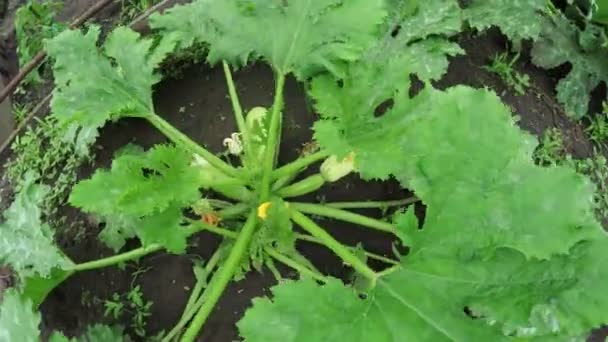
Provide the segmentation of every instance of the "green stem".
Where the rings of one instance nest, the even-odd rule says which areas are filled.
[[[271,247],[265,247],[264,249],[266,253],[278,261],[288,266],[297,271],[302,275],[305,275],[322,282],[325,283],[328,281],[327,277],[314,271],[294,260],[284,255],[275,249]]]
[[[377,273],[377,274],[379,277],[383,277],[388,275],[402,268],[400,264],[399,265],[395,265],[386,269],[382,271]]]
[[[196,282],[195,286],[187,303],[184,312],[185,313],[191,310],[194,304],[199,297],[203,289],[207,283],[207,278],[213,271],[217,265],[221,257],[222,253],[222,249],[218,248],[211,257],[207,263],[204,268],[204,274],[208,276]]]
[[[218,211],[217,214],[220,218],[225,219],[229,219],[242,216],[244,214],[250,209],[250,205],[243,203],[239,203],[232,206],[223,209]]]
[[[396,265],[401,264],[397,261],[392,259],[369,251],[363,250],[363,252],[368,258],[377,260],[387,264]],[[304,234],[300,234],[296,233],[296,239],[317,244],[324,245],[324,242],[312,236]],[[357,251],[356,247],[346,246],[353,252]]]
[[[377,275],[375,271],[370,268],[367,264],[360,260],[357,256],[350,252],[348,248],[335,239],[322,228],[313,221],[298,211],[291,209],[291,216],[293,221],[309,233],[322,241],[324,245],[330,249],[345,262],[353,267],[358,272],[373,282],[377,279]]]
[[[197,282],[190,296],[183,313],[180,319],[173,329],[163,338],[162,342],[168,342],[178,335],[191,319],[200,305],[197,306],[201,298],[201,291],[205,288],[206,278],[205,281],[197,281]],[[210,274],[219,262],[223,252],[222,248],[220,246],[214,253],[205,266],[205,274]]]
[[[290,207],[296,210],[309,214],[327,217],[352,223],[363,226],[390,233],[395,233],[395,227],[389,223],[358,214],[339,209],[333,208],[323,205],[307,203],[289,202]]]
[[[262,203],[267,201],[270,196],[272,177],[272,172],[274,168],[275,158],[277,147],[280,142],[280,127],[283,102],[283,95],[285,79],[285,75],[281,74],[278,74],[276,84],[275,96],[273,102],[268,133],[268,137],[262,166],[263,173],[261,182],[260,201]]]
[[[208,317],[220,298],[225,288],[231,280],[236,270],[239,266],[245,253],[247,252],[247,248],[254,233],[258,222],[255,209],[249,214],[248,218],[238,236],[230,253],[224,263],[214,275],[209,286],[203,295],[208,292],[206,299],[183,336],[182,342],[190,342],[194,341],[205,322]]]
[[[218,227],[211,225],[206,224],[202,224],[201,226],[203,231],[208,231],[215,234],[232,239],[234,239],[238,238],[238,233],[227,229]]]
[[[328,157],[331,155],[328,150],[321,150],[319,151],[304,157],[298,159],[277,169],[272,172],[272,179],[276,180],[283,177],[287,177],[300,172],[312,164]]]
[[[287,176],[282,177],[273,182],[271,189],[272,192],[275,192],[290,184],[298,175],[299,174],[295,173],[294,174]]]
[[[172,141],[176,144],[182,146],[191,152],[199,155],[217,169],[229,176],[239,178],[240,172],[235,168],[226,163],[214,154],[210,152],[192,140],[158,115],[154,114],[151,114],[145,117],[148,121]]]
[[[299,197],[308,194],[317,190],[321,188],[325,184],[325,180],[321,174],[315,174],[297,182],[284,187],[280,189],[276,192],[277,195],[283,198]]]
[[[225,76],[229,94],[234,113],[237,126],[242,135],[244,145],[247,152],[249,145],[249,137],[247,128],[243,112],[238,96],[231,72],[230,67],[226,61],[223,61],[223,68]]]
[[[371,201],[349,202],[342,202],[324,203],[324,205],[332,208],[341,209],[363,209],[384,208],[408,205],[420,201],[417,197],[405,198],[407,199],[388,201]]]
[[[157,244],[153,244],[146,247],[141,247],[130,251],[125,253],[120,254],[105,258],[83,263],[75,265],[64,270],[70,272],[74,271],[75,272],[86,271],[115,265],[121,263],[140,258],[144,256],[158,251],[163,249],[163,246]]]
[[[222,228],[210,225],[205,224],[202,230],[205,230],[223,237],[232,239],[236,239],[238,235],[236,232],[232,231]],[[397,261],[392,259],[372,252],[364,251],[365,255],[371,259],[374,259],[388,264],[397,265],[401,264]],[[296,233],[295,235],[296,239],[322,245],[325,243],[319,239],[309,235],[302,234]],[[358,248],[348,246],[349,249],[354,252]]]

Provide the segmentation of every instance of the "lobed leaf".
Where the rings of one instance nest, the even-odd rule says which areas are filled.
[[[182,227],[183,216],[180,210],[194,204],[200,197],[200,177],[196,168],[191,166],[191,154],[176,147],[167,145],[159,145],[146,152],[132,148],[123,150],[113,161],[111,170],[98,170],[90,179],[82,181],[74,187],[69,199],[71,204],[82,209],[86,212],[98,215],[107,224],[100,236],[101,240],[107,245],[117,251],[123,247],[127,239],[138,236],[144,246],[160,243],[170,252],[181,253],[185,251],[187,238],[193,232]]]
[[[209,50],[208,61],[214,63],[223,59],[237,65],[243,65],[252,60],[263,58],[280,74],[294,73],[299,79],[304,79],[320,70],[329,70],[338,74],[343,62],[356,60],[365,49],[375,40],[377,28],[385,18],[384,0],[291,0],[287,1],[271,0],[225,0],[197,0],[190,4],[175,7],[167,11],[162,15],[151,16],[151,27],[178,34],[182,46],[187,46],[196,41],[208,44]]]
[[[458,86],[442,92],[429,87],[410,99],[403,84],[366,83],[372,96],[366,112],[348,112],[358,107],[342,97],[348,90],[357,89],[365,94],[364,87],[347,78],[341,88],[332,77],[316,79],[312,89],[332,89],[317,93],[318,108],[327,113],[317,128],[333,128],[319,142],[331,151],[355,150],[358,169],[366,175],[394,176],[414,192],[428,206],[421,230],[412,210],[397,218],[398,235],[410,249],[394,272],[377,280],[376,286],[361,299],[355,291],[334,279],[322,286],[308,280],[273,287],[273,299],[257,299],[239,324],[241,335],[248,341],[323,341],[343,338],[355,341],[431,340],[436,341],[501,341],[510,337],[565,340],[578,339],[607,320],[608,302],[598,284],[607,282],[608,239],[593,215],[593,190],[589,181],[568,168],[535,166],[531,157],[537,142],[517,128],[509,110],[493,92]],[[374,117],[374,108],[390,98],[394,103],[381,117]],[[326,324],[326,317],[339,317],[336,312],[349,312],[331,325]],[[272,329],[258,329],[263,319]]]
[[[171,145],[158,145],[144,154],[136,153],[126,153],[114,159],[111,170],[98,170],[90,179],[79,182],[73,189],[69,200],[71,204],[80,208],[87,212],[109,217],[119,214],[131,215],[139,217],[163,211],[173,206],[185,207],[193,203],[200,197],[199,190],[199,176],[197,170],[190,165],[191,155],[187,152]]]
[[[471,26],[481,31],[496,25],[510,40],[517,41],[524,39],[537,39],[540,35],[543,28],[543,22],[540,14],[545,11],[547,4],[546,0],[470,0],[463,12],[465,18]]]
[[[600,326],[607,317],[604,309],[608,304],[599,285],[605,281],[608,274],[602,264],[607,261],[606,240],[578,245],[571,256],[561,256],[549,261],[530,261],[514,250],[500,249],[493,254],[472,256],[437,255],[428,259],[418,255],[408,256],[399,269],[389,275],[378,280],[376,287],[362,298],[355,290],[342,284],[339,280],[331,279],[322,286],[307,278],[272,287],[273,299],[263,298],[255,299],[252,306],[238,324],[240,334],[247,341],[332,341],[336,340],[361,341],[394,341],[398,340],[433,341],[506,341],[509,337],[523,339],[572,340],[583,339],[591,328]],[[332,324],[327,324],[327,317],[332,317]]]
[[[40,314],[34,311],[31,301],[22,299],[16,289],[8,289],[4,293],[0,302],[0,341],[12,341],[35,342],[39,342],[39,327],[41,320]]]
[[[598,42],[593,49],[584,49],[578,44],[587,40],[595,40],[588,35],[594,35],[593,30],[582,31],[572,23],[561,13],[555,13],[542,19],[545,23],[539,39],[533,46],[531,53],[533,64],[548,69],[554,68],[568,62],[572,65],[572,70],[557,84],[557,99],[565,108],[566,114],[574,118],[580,118],[587,114],[590,100],[590,93],[602,82],[608,82],[608,64],[604,61],[608,60],[608,53]]]
[[[45,278],[49,276],[53,268],[63,268],[70,265],[71,261],[62,253],[54,243],[53,232],[48,224],[42,222],[40,206],[48,189],[46,186],[34,184],[35,177],[28,174],[23,182],[22,187],[11,205],[4,213],[4,222],[0,224],[0,263],[8,266],[23,280],[31,276],[39,276]]]
[[[153,108],[151,87],[161,79],[154,70],[162,60],[175,46],[175,37],[167,34],[155,47],[152,39],[141,39],[139,34],[125,27],[119,27],[109,34],[102,50],[97,47],[100,31],[99,26],[91,26],[85,35],[77,30],[67,30],[50,40],[46,40],[46,49],[50,57],[54,59],[54,76],[56,86],[51,104],[52,114],[61,120],[75,125],[83,131],[78,145],[90,145],[97,136],[97,129],[101,127],[108,121],[127,116],[145,116],[155,112]]]

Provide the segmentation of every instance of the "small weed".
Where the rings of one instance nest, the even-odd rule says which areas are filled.
[[[608,120],[606,117],[608,114],[608,103],[604,103],[603,112],[590,118],[590,123],[585,131],[589,134],[589,138],[596,144],[601,144],[607,141],[608,137]]]
[[[138,16],[157,3],[160,0],[121,0],[120,24],[127,25],[132,21]]]
[[[26,105],[22,105],[16,104],[13,108],[13,117],[15,121],[15,124],[19,125],[26,118],[30,112],[30,106]]]
[[[146,335],[147,318],[151,315],[151,309],[153,302],[145,300],[140,286],[134,283],[140,275],[151,269],[149,268],[138,268],[132,275],[132,279],[129,292],[122,294],[114,293],[111,298],[104,301],[104,308],[105,306],[104,316],[109,317],[115,320],[119,320],[124,317],[125,312],[131,319],[131,327],[137,336],[144,338]]]
[[[592,157],[584,159],[576,159],[566,152],[561,133],[558,129],[554,128],[545,132],[540,144],[534,154],[535,161],[540,165],[549,166],[567,166],[572,168],[581,174],[588,176],[596,186],[594,196],[594,200],[598,217],[602,219],[608,218],[608,163],[605,157],[600,153],[595,150]]]
[[[500,76],[507,86],[513,90],[519,95],[524,95],[526,90],[530,85],[528,75],[520,73],[513,68],[514,63],[519,59],[520,55],[518,52],[510,61],[507,52],[501,54],[497,54],[492,60],[490,65],[483,66],[484,69]]]
[[[125,305],[122,300],[122,296],[117,293],[114,293],[111,298],[104,301],[104,305],[105,309],[104,314],[105,317],[110,317],[116,320],[120,319],[123,313]]]
[[[146,334],[147,317],[151,316],[151,309],[153,302],[145,300],[143,294],[139,285],[135,286],[132,286],[130,291],[124,294],[114,293],[111,298],[104,301],[104,308],[105,306],[104,316],[117,320],[123,319],[126,312],[131,318],[131,327],[137,336],[144,338]]]
[[[602,218],[608,218],[608,164],[606,158],[599,153],[595,152],[591,158],[580,160],[571,160],[571,165],[580,173],[587,175],[596,184],[596,189],[594,199],[598,215]]]
[[[548,166],[553,165],[559,165],[563,163],[567,154],[564,146],[562,133],[557,128],[553,128],[546,131],[543,136],[540,144],[534,153],[534,159],[538,165]]]
[[[28,63],[39,51],[43,49],[43,40],[51,38],[55,36],[66,28],[65,24],[60,23],[55,20],[55,16],[63,8],[63,2],[59,1],[45,1],[31,0],[16,11],[15,16],[15,31],[18,44],[17,51],[20,65],[22,66]],[[39,70],[34,70],[24,79],[24,84],[39,84],[42,80]]]
[[[50,190],[45,199],[42,208],[43,212],[47,217],[56,215],[58,207],[64,204],[71,187],[77,182],[77,171],[80,166],[91,160],[92,156],[88,155],[82,155],[76,152],[75,144],[65,140],[66,132],[65,127],[61,125],[50,115],[41,120],[37,118],[37,124],[33,127],[29,126],[24,134],[16,138],[11,147],[14,154],[13,158],[6,163],[6,175],[13,186],[19,189],[24,175],[28,172],[32,172],[38,176],[41,182],[50,186]]]

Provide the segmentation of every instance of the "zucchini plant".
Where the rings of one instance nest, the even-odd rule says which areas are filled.
[[[0,260],[11,266],[20,279],[19,289],[9,292],[11,307],[0,310],[0,324],[11,311],[32,318],[28,303],[39,304],[54,286],[76,273],[110,266],[163,250],[175,254],[186,253],[189,237],[204,230],[225,238],[208,262],[195,268],[198,281],[180,319],[163,340],[194,341],[231,280],[243,278],[248,270],[267,268],[278,274],[277,262],[297,270],[301,279],[283,281],[272,289],[272,298],[257,298],[238,324],[239,334],[247,341],[439,341],[582,340],[590,330],[608,321],[608,298],[602,293],[608,277],[608,239],[594,216],[591,181],[564,166],[539,167],[531,159],[538,141],[518,128],[510,111],[492,91],[459,86],[437,91],[430,83],[445,74],[449,57],[464,51],[447,37],[460,31],[464,16],[456,1],[342,0],[197,0],[190,4],[177,6],[150,20],[160,39],[143,38],[126,28],[116,28],[98,49],[99,28],[91,27],[86,34],[70,30],[47,42],[48,54],[54,58],[56,87],[51,114],[69,126],[82,144],[91,144],[103,124],[126,117],[144,118],[171,141],[146,150],[132,146],[120,150],[108,171],[103,169],[74,187],[69,203],[107,223],[100,237],[117,255],[84,263],[73,263],[53,244],[51,231],[41,220],[35,205],[45,188],[31,182],[20,192],[0,228]],[[196,43],[207,46],[209,63],[222,65],[238,131],[224,141],[239,162],[232,164],[199,145],[155,113],[151,88],[159,79],[154,70],[169,52]],[[313,128],[320,149],[284,165],[277,165],[284,106],[283,93],[286,78],[291,75],[305,84],[320,116]],[[406,207],[412,199],[390,202],[303,203],[295,200],[353,172],[365,179],[396,180],[426,205],[424,219]],[[407,251],[390,258],[345,245],[330,235],[316,219],[320,216],[350,222],[354,229],[372,229],[392,236]],[[273,102],[247,111],[242,110],[231,69],[258,61],[272,66],[276,85]],[[324,245],[357,274],[352,284],[319,272],[295,247],[298,240]],[[401,206],[389,221],[355,214],[347,209]],[[34,328],[1,324],[0,336],[37,336]],[[412,73],[425,83],[424,90],[410,96]],[[126,239],[138,238],[142,247],[122,253]],[[319,172],[301,180],[300,173],[320,162]],[[379,260],[384,267],[371,268],[369,259]],[[25,305],[20,311],[14,308],[16,301]]]

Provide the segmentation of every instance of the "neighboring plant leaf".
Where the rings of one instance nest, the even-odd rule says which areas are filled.
[[[197,0],[190,4],[175,7],[167,11],[162,15],[151,16],[152,27],[179,34],[183,46],[189,46],[195,41],[207,43],[209,48],[208,60],[212,63],[225,59],[236,65],[243,65],[252,60],[263,58],[280,74],[293,73],[302,80],[318,71],[326,69],[338,74],[343,62],[356,60],[359,56],[376,38],[375,34],[386,15],[383,0],[296,0],[282,1],[250,0],[246,1],[236,0]]]
[[[68,26],[55,20],[56,15],[63,9],[63,3],[59,1],[47,1],[31,0],[17,9],[15,13],[15,30],[16,40],[18,44],[17,49],[20,67],[22,68],[33,59],[36,54],[44,48],[43,43],[45,39],[50,39],[65,29]],[[42,81],[39,68],[35,68],[24,79],[23,84],[36,84]]]
[[[70,265],[71,261],[58,249],[53,240],[53,233],[49,225],[41,221],[41,211],[40,206],[48,189],[46,186],[38,185],[34,183],[36,177],[27,173],[21,187],[10,207],[4,213],[4,222],[0,224],[0,264],[8,266],[23,280],[30,276],[49,277],[53,268],[62,268]]]
[[[415,74],[423,81],[438,80],[447,72],[448,63],[447,56],[452,56],[464,54],[464,50],[456,43],[449,42],[447,38],[460,32],[462,24],[461,12],[457,0],[430,0],[418,2],[414,7],[413,2],[406,1],[393,4],[393,10],[388,20],[389,26],[385,28],[383,37],[376,45],[372,46],[361,61],[349,69],[352,77],[352,70],[367,67],[371,70],[374,66],[380,68],[387,64],[401,67],[389,70],[376,70],[386,77],[391,71],[396,73],[387,81],[381,81],[386,84],[398,77],[409,77],[409,73]]]
[[[104,125],[107,121],[126,116],[142,117],[154,112],[153,108],[151,87],[161,79],[154,70],[168,53],[173,50],[175,43],[174,36],[165,35],[154,49],[153,40],[140,38],[139,34],[125,27],[120,27],[111,32],[108,36],[102,53],[97,47],[100,31],[99,26],[91,26],[85,35],[77,30],[66,30],[53,39],[46,41],[47,52],[55,61],[54,66],[55,88],[51,105],[53,115],[62,121],[74,123],[81,127],[84,132],[81,143],[91,144],[97,134],[90,134]]]
[[[40,314],[34,311],[31,301],[22,298],[16,289],[8,289],[3,295],[0,305],[0,341],[40,342],[39,333],[39,327],[41,320]]]
[[[70,197],[71,204],[82,209],[87,212],[107,217],[114,217],[118,215],[130,215],[139,217],[161,212],[173,206],[182,208],[190,205],[200,198],[198,170],[190,165],[191,157],[189,153],[171,145],[158,145],[144,154],[137,154],[126,153],[114,159],[111,170],[98,170],[90,179],[82,181],[75,186]]]
[[[534,44],[531,52],[533,64],[548,69],[554,68],[569,62],[572,66],[571,71],[557,84],[557,99],[565,108],[566,114],[574,118],[580,118],[587,114],[590,100],[590,93],[602,82],[608,82],[608,50],[604,48],[598,43],[588,43],[598,38],[589,36],[595,34],[593,29],[582,31],[562,14],[558,12],[543,17],[544,25],[540,38]],[[586,50],[581,44],[586,45]]]
[[[510,40],[517,41],[524,39],[534,39],[538,38],[542,30],[543,22],[540,17],[540,13],[546,10],[547,0],[469,0],[465,9],[463,10],[464,18],[468,20],[471,26],[481,31],[483,31],[493,26],[497,26]]]

